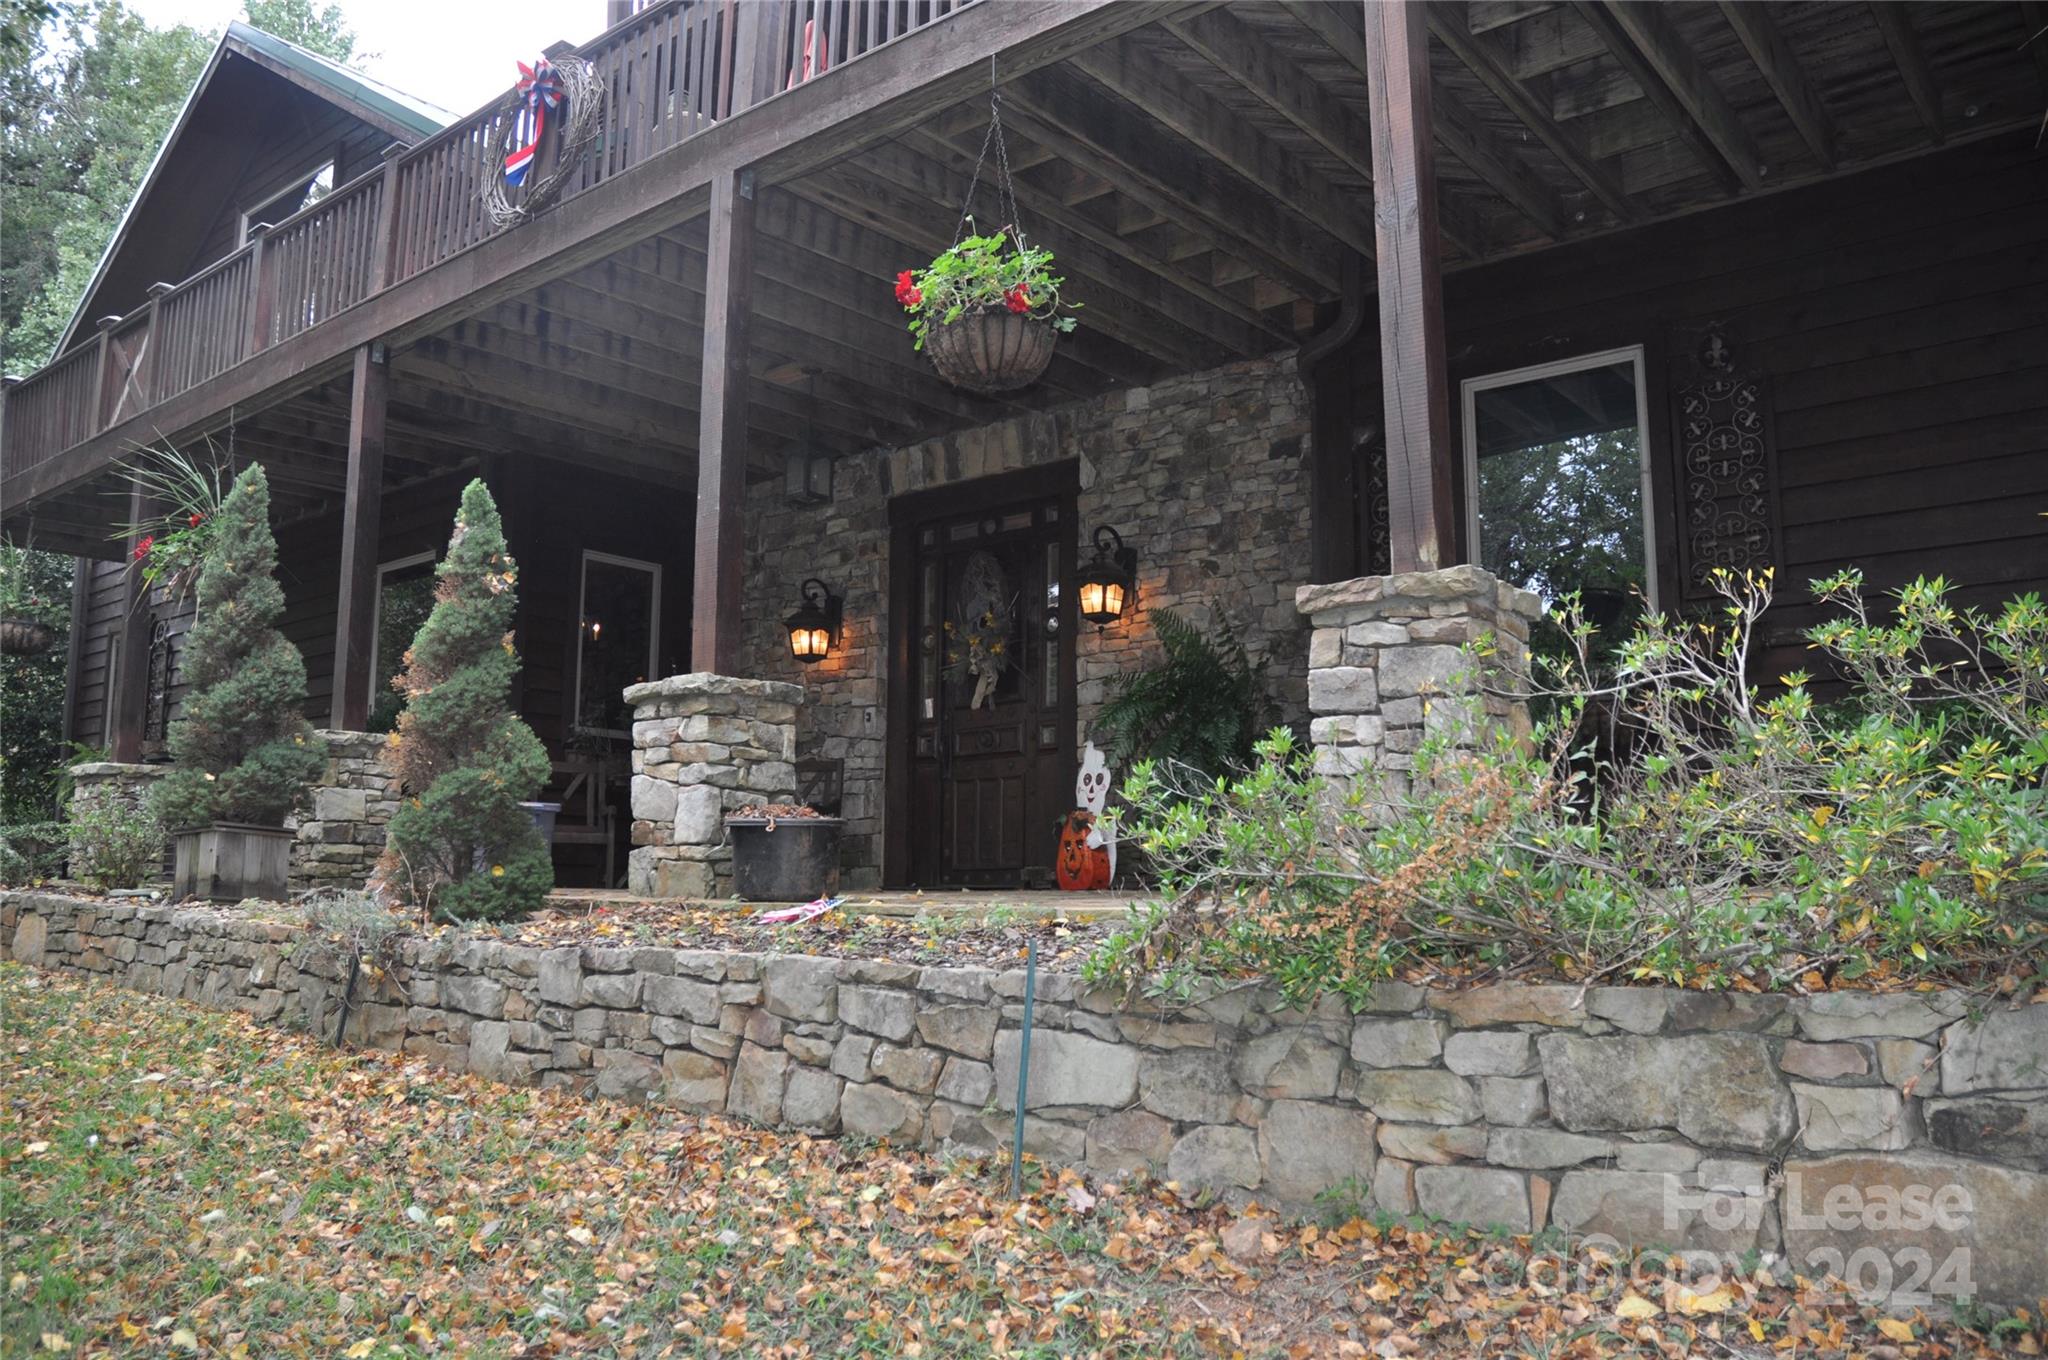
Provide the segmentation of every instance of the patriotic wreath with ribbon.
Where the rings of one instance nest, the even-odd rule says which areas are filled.
[[[518,61],[519,76],[501,116],[500,161],[485,190],[486,209],[500,229],[524,221],[557,197],[567,174],[576,164],[576,153],[595,136],[601,122],[604,100],[595,72],[589,63],[569,56],[556,63],[543,56],[531,65]],[[544,157],[542,144],[551,124],[559,128],[554,148]]]

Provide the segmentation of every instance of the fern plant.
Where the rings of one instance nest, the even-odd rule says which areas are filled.
[[[1110,696],[1096,718],[1096,731],[1114,766],[1127,766],[1134,758],[1182,764],[1212,778],[1250,763],[1255,744],[1271,724],[1272,706],[1266,694],[1262,663],[1255,663],[1226,622],[1206,633],[1172,610],[1156,609],[1149,613],[1164,649],[1163,659],[1154,667],[1123,672],[1112,680]]]

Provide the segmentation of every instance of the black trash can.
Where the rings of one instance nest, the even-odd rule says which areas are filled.
[[[839,879],[838,845],[844,820],[824,817],[752,818],[733,817],[724,822],[733,846],[734,893],[744,901],[777,903],[806,902],[835,893]]]

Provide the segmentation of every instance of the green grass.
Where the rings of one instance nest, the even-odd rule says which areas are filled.
[[[609,1355],[1177,1355],[1200,1354],[1149,1249],[1118,1263],[1101,1254],[1111,1223],[1075,1213],[1050,1176],[1018,1224],[1000,1170],[480,1082],[385,1056],[351,1055],[228,1015],[7,966],[0,973],[11,1072],[1,1130],[0,1220],[8,1275],[0,1354],[413,1355],[516,1356],[530,1349]],[[1180,1224],[1160,1223],[1161,1249],[1178,1249]]]

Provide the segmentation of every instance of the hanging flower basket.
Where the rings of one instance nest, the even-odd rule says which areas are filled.
[[[900,272],[895,295],[907,314],[917,348],[928,352],[941,378],[958,387],[984,394],[1015,390],[1037,381],[1051,361],[1058,333],[1073,330],[1075,304],[1061,304],[1061,278],[1052,272],[1052,253],[1029,245],[1009,226],[990,234],[964,236],[924,269]]]
[[[953,386],[981,394],[1013,391],[1029,386],[1043,375],[1055,351],[1056,332],[1052,321],[1002,312],[977,312],[931,328],[926,337],[928,353],[938,374]]]
[[[0,619],[0,654],[25,657],[35,656],[47,651],[54,642],[55,632],[51,625],[31,620],[16,618]]]

